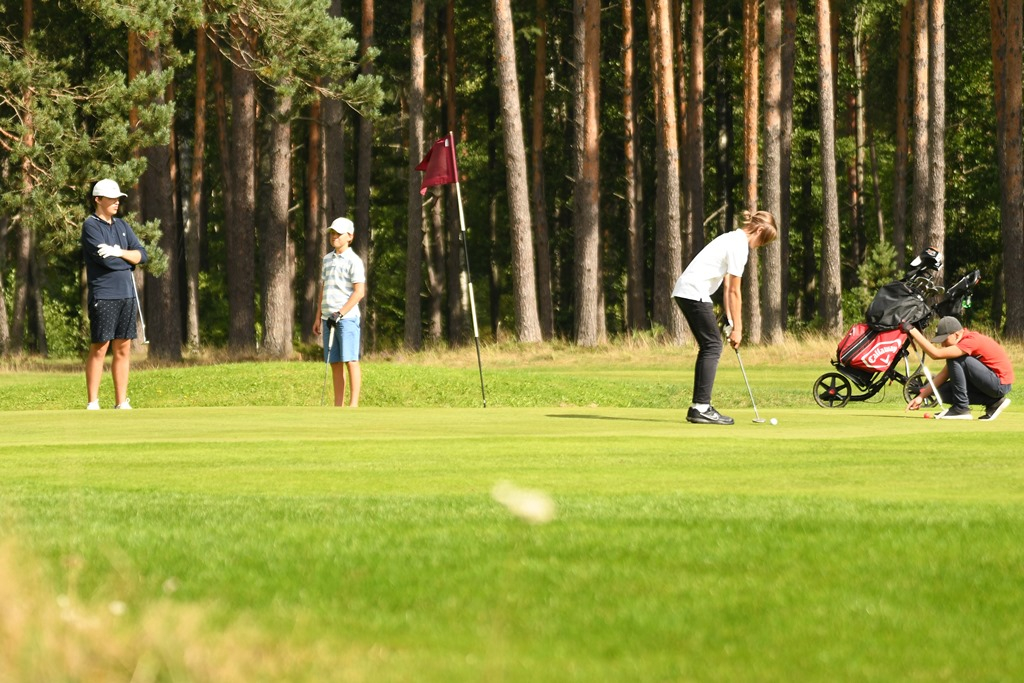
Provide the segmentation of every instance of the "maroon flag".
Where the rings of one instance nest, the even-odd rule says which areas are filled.
[[[420,194],[424,195],[428,187],[438,185],[457,183],[457,167],[453,135],[450,133],[445,137],[437,140],[420,163],[415,168],[419,171],[425,171],[421,185]]]

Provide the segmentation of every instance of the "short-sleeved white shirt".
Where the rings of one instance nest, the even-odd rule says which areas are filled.
[[[741,278],[749,255],[748,234],[741,229],[737,229],[719,236],[706,245],[689,264],[677,281],[672,293],[672,297],[698,301],[711,302],[711,296],[720,288],[726,273]]]
[[[333,251],[323,257],[321,277],[323,285],[323,296],[321,306],[321,316],[325,319],[342,308],[352,295],[355,284],[366,282],[364,265],[353,249],[349,248],[339,254]],[[348,319],[360,319],[360,311],[359,306],[354,306],[343,318]]]

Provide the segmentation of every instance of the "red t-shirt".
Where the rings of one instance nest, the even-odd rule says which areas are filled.
[[[1014,384],[1014,374],[1010,359],[1005,350],[993,339],[982,334],[965,329],[963,336],[956,346],[966,354],[976,358],[989,368],[994,371],[1002,384]]]

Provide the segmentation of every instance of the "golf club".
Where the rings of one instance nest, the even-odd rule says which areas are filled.
[[[134,270],[132,270],[130,278],[132,282],[140,321],[142,330],[142,335],[143,337],[142,344],[147,345],[149,344],[145,330],[145,325],[137,288],[134,276]]]
[[[752,421],[757,424],[762,424],[766,422],[764,418],[760,418],[754,397],[752,391],[738,348],[734,348],[734,350],[750,397],[755,415],[755,417]],[[733,328],[731,321],[724,329],[726,337],[730,334]]]
[[[325,363],[323,383],[321,399],[321,407],[325,405],[326,387],[328,374],[328,370],[330,366],[330,350],[332,349],[335,332],[335,325],[333,319],[329,319],[325,322],[330,325],[329,340],[325,349]]]

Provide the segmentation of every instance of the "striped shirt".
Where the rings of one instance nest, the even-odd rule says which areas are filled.
[[[323,286],[323,295],[321,305],[321,315],[325,320],[341,309],[350,298],[354,290],[354,285],[358,283],[365,283],[366,279],[364,265],[353,249],[349,248],[339,254],[332,251],[324,256],[322,264],[321,279]],[[360,306],[355,306],[343,318],[348,319],[360,319]]]

